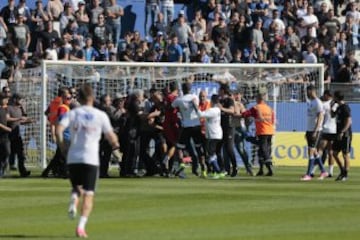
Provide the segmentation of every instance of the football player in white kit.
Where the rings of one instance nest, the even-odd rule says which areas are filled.
[[[79,201],[82,197],[81,216],[76,231],[76,236],[82,238],[88,237],[85,228],[86,224],[93,207],[93,200],[95,191],[95,187],[98,176],[99,166],[99,142],[102,132],[113,148],[113,155],[120,161],[119,143],[118,139],[111,126],[108,116],[103,112],[93,107],[95,98],[92,89],[90,85],[83,85],[79,91],[79,101],[81,106],[70,111],[61,119],[56,128],[56,135],[57,141],[63,153],[67,153],[67,165],[69,170],[69,174],[72,187],[69,210],[69,217],[75,218]],[[71,141],[69,149],[66,149],[66,145],[64,144],[63,133],[66,128],[70,128]]]
[[[313,170],[315,164],[318,164],[321,172],[319,180],[329,176],[325,169],[322,162],[317,150],[318,146],[324,117],[324,113],[323,106],[321,100],[317,96],[316,92],[316,88],[312,85],[307,87],[306,92],[308,100],[307,101],[307,128],[305,137],[307,141],[308,147],[308,153],[309,159],[308,168],[306,174],[300,179],[303,181],[309,181],[312,179],[311,174]]]

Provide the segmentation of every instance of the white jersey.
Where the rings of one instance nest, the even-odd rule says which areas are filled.
[[[186,95],[176,98],[174,102],[172,103],[172,107],[177,108],[179,109],[181,116],[182,127],[191,127],[200,126],[200,119],[194,107],[193,99],[195,99],[197,106],[199,102],[199,101],[198,97],[196,95],[192,94],[186,94]]]
[[[307,102],[307,131],[309,131],[311,132],[315,130],[317,122],[318,116],[321,113],[323,113],[323,105],[320,99],[318,98],[316,98],[312,100],[309,99]],[[318,129],[320,132],[322,124],[323,123],[320,123],[320,129]]]
[[[65,127],[65,128],[69,127],[71,135],[71,142],[67,157],[67,164],[75,164],[79,163],[92,165],[99,166],[99,142],[102,133],[108,133],[112,131],[112,127],[109,119],[105,112],[103,112],[93,107],[89,106],[81,106],[68,112],[61,120],[59,124]]]
[[[198,112],[198,113],[200,117],[204,117],[206,120],[205,126],[206,132],[206,139],[222,139],[223,135],[223,133],[221,125],[221,110],[217,107],[213,107],[203,112]]]
[[[325,133],[332,134],[336,134],[337,128],[336,122],[336,118],[331,116],[331,104],[332,100],[327,100],[329,101],[323,102],[324,116],[323,128],[322,132]]]

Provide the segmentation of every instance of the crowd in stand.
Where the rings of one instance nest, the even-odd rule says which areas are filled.
[[[26,0],[19,0],[17,5],[14,0],[8,0],[8,4],[2,7],[0,14],[0,59],[5,60],[6,66],[2,77],[11,81],[14,68],[25,68],[37,66],[41,59],[83,61],[189,62],[220,63],[324,63],[326,67],[326,76],[324,80],[328,82],[351,82],[357,80],[358,70],[358,63],[354,57],[359,45],[358,26],[360,18],[358,2],[353,0],[348,1],[312,0],[197,0],[191,1],[187,12],[182,10],[174,16],[174,0],[146,0],[144,7],[145,11],[144,36],[140,36],[139,30],[123,32],[121,28],[127,20],[124,16],[123,6],[119,6],[116,0],[49,0],[45,6],[41,0],[36,1],[34,10],[28,7]]]

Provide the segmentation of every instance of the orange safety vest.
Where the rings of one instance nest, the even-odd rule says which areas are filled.
[[[274,122],[274,113],[270,106],[264,103],[261,103],[254,106],[254,108],[256,112],[255,117],[256,135],[272,135],[275,133]]]
[[[49,105],[46,114],[47,112],[47,118],[50,123],[50,124],[55,125],[58,119],[58,109],[62,103],[62,99],[61,97],[57,97],[53,99]]]

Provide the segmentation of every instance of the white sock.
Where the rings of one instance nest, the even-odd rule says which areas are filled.
[[[333,175],[334,165],[329,165],[329,174]]]
[[[83,229],[85,229],[85,226],[87,222],[88,218],[84,216],[81,216],[79,221],[78,228]]]
[[[167,164],[169,160],[169,156],[167,155],[166,155],[163,160],[162,162],[163,164]]]
[[[75,202],[76,201],[78,197],[77,193],[73,193],[75,192],[71,193],[71,197],[70,198],[71,202]]]
[[[310,173],[313,174],[316,172],[316,171],[318,167],[318,165],[315,165],[313,168],[312,172]]]

